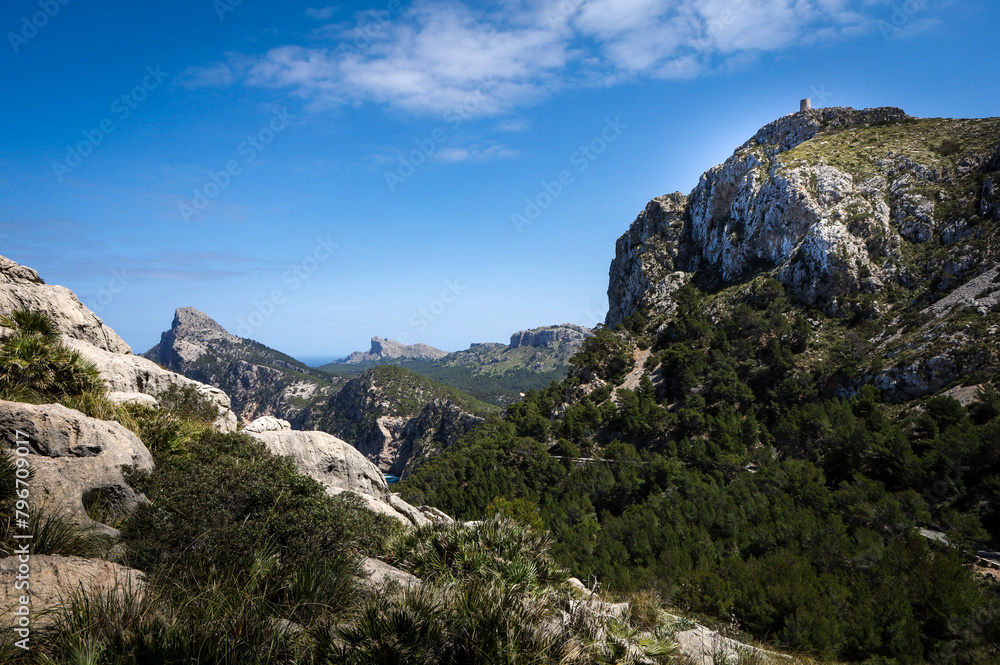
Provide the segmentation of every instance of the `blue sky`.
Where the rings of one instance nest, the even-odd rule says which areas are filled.
[[[1000,6],[987,0],[957,2],[857,0],[613,0],[385,1],[332,4],[296,1],[214,0],[138,3],[71,0],[9,0],[0,11],[0,85],[0,253],[38,270],[47,281],[69,287],[140,353],[156,343],[178,306],[197,306],[230,330],[298,356],[340,355],[366,347],[373,334],[457,351],[476,341],[505,341],[514,330],[562,322],[594,325],[606,312],[607,273],[615,242],[650,198],[673,191],[689,192],[703,171],[724,159],[763,124],[798,109],[799,98],[812,97],[815,106],[899,106],[915,117],[987,117],[999,114],[1000,72],[994,61]]]

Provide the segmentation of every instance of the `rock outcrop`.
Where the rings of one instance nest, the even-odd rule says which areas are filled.
[[[0,314],[20,309],[28,309],[45,313],[54,321],[62,334],[62,344],[78,351],[98,368],[114,401],[135,402],[151,405],[155,404],[155,397],[172,386],[193,386],[218,405],[220,415],[215,425],[224,431],[236,431],[236,415],[230,410],[230,398],[222,391],[163,368],[144,358],[133,355],[130,346],[98,317],[79,301],[73,292],[64,287],[45,284],[35,271],[0,255]],[[0,327],[0,335],[6,329]]]
[[[355,352],[338,362],[345,364],[356,364],[371,363],[389,360],[409,359],[414,360],[438,360],[449,353],[422,343],[407,345],[389,339],[385,339],[376,336],[371,339],[371,349],[367,352]]]
[[[249,433],[257,433],[271,431],[275,431],[292,430],[291,424],[288,421],[276,418],[272,416],[263,416],[247,424],[242,431]]]
[[[32,555],[30,557],[30,585],[28,589],[17,589],[14,584],[18,579],[20,562],[17,557],[0,558],[0,624],[6,631],[11,625],[10,620],[14,618],[13,611],[20,606],[20,597],[27,596],[30,600],[30,615],[32,619],[32,631],[42,627],[51,622],[51,616],[44,611],[63,605],[73,594],[85,593],[91,598],[115,592],[129,593],[144,588],[144,578],[141,572],[118,564],[102,560],[52,555]]]
[[[640,306],[669,307],[671,293],[685,278],[675,273],[711,272],[726,284],[769,269],[804,303],[823,307],[832,313],[838,311],[837,296],[859,292],[874,292],[884,287],[888,276],[878,260],[899,256],[899,235],[919,236],[933,207],[916,193],[913,186],[924,176],[933,177],[932,167],[906,164],[909,180],[891,182],[887,178],[897,160],[872,173],[858,173],[795,148],[838,132],[900,124],[911,120],[902,110],[894,108],[865,109],[829,108],[794,113],[767,125],[722,164],[707,171],[688,197],[677,193],[653,199],[618,243],[610,274],[608,326],[615,324]],[[908,232],[902,220],[913,227]]]
[[[296,421],[304,402],[324,397],[332,392],[337,379],[313,369],[289,356],[252,340],[241,338],[228,332],[208,315],[194,308],[186,307],[177,309],[170,329],[162,333],[160,342],[142,355],[166,368],[200,382],[214,386],[225,392],[231,400],[233,410],[246,421],[267,415]]]
[[[31,453],[26,458],[34,472],[32,482],[32,503],[37,506],[44,505],[51,511],[70,514],[83,523],[90,523],[87,510],[96,508],[103,513],[119,517],[127,515],[140,500],[123,476],[123,466],[149,471],[153,466],[152,455],[137,436],[116,422],[98,420],[58,404],[32,405],[15,402],[0,401],[0,430],[6,433],[3,448],[14,448],[15,436],[26,435]]]
[[[926,302],[928,315],[943,320],[971,307],[984,315],[1000,302],[1000,290],[993,284],[1000,258],[995,249],[994,223],[999,213],[1000,120],[915,119],[896,108],[865,109],[827,108],[791,114],[765,126],[723,163],[705,172],[690,195],[675,193],[653,199],[618,241],[610,270],[608,327],[643,308],[655,317],[673,315],[675,292],[693,279],[703,291],[715,292],[767,274],[781,282],[792,302],[839,317],[891,320],[895,309]],[[935,392],[965,373],[961,360],[976,354],[969,340],[943,323],[927,326],[922,340],[878,338],[885,362],[877,377],[867,377],[895,402]],[[948,336],[950,347],[941,347],[942,336]]]
[[[405,589],[411,588],[416,589],[422,584],[421,580],[412,574],[390,565],[380,560],[368,557],[362,563],[362,568],[365,576],[361,582],[370,589],[377,592],[381,592],[395,586]]]
[[[127,354],[116,354],[100,349],[80,340],[66,339],[64,344],[78,351],[98,368],[109,391],[109,399],[120,402],[137,402],[149,405],[156,405],[155,397],[173,387],[192,387],[205,397],[215,403],[219,411],[219,416],[215,423],[216,428],[226,432],[236,431],[238,419],[231,408],[231,400],[225,392],[217,388],[165,369],[144,357]],[[146,395],[153,399],[141,398],[136,395]]]
[[[382,472],[354,447],[333,435],[317,431],[297,431],[288,429],[255,431],[248,434],[264,443],[272,454],[291,458],[300,472],[313,478],[324,486],[328,494],[335,495],[344,492],[352,492],[362,498],[367,506],[376,512],[388,515],[404,523],[418,526],[430,522],[418,509],[407,504],[391,493]]]
[[[567,323],[559,325],[538,328],[516,332],[511,336],[509,347],[513,349],[523,347],[547,348],[551,349],[560,346],[570,346],[578,348],[587,337],[592,335],[592,331],[586,327]]]
[[[0,255],[0,313],[6,313],[19,309],[28,309],[45,313],[51,318],[65,338],[79,340],[105,351],[121,354],[131,354],[132,350],[127,343],[110,328],[106,326],[100,318],[81,303],[73,292],[65,287],[46,284],[33,269],[18,264]]]

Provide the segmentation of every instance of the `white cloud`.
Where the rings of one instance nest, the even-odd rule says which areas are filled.
[[[518,155],[517,151],[502,144],[493,144],[486,147],[475,146],[459,148],[448,148],[440,150],[433,156],[434,161],[446,163],[471,162],[485,162],[514,157]]]
[[[227,63],[216,63],[202,67],[191,67],[181,73],[178,79],[181,84],[190,88],[213,87],[227,87],[235,83],[235,74]]]
[[[316,110],[351,103],[377,103],[421,114],[492,115],[531,105],[568,85],[610,86],[638,77],[687,78],[753,61],[761,52],[774,52],[810,43],[843,39],[873,30],[876,10],[884,11],[884,0],[495,0],[473,4],[468,0],[416,0],[398,15],[358,13],[352,22],[325,26],[307,46],[292,44],[251,56],[230,56],[227,62],[191,72],[190,80],[199,85],[228,85],[227,72],[251,86],[286,89]],[[334,8],[308,9],[309,16],[330,18]]]
[[[305,14],[307,17],[319,20],[329,20],[336,13],[336,7],[330,6],[320,8],[309,8],[305,10]]]

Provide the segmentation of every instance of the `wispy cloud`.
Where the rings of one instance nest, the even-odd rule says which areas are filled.
[[[484,79],[499,82],[475,114],[493,115],[536,103],[567,85],[609,86],[637,78],[686,78],[752,61],[760,53],[779,51],[810,43],[847,38],[874,30],[875,20],[889,0],[498,0],[477,4],[459,0],[417,0],[398,15],[373,22],[367,13],[359,13],[352,23],[330,25],[319,31],[321,43],[289,44],[258,54],[229,55],[225,61],[186,73],[191,85],[229,85],[231,76],[247,85],[288,91],[314,110],[367,101],[427,115],[446,112],[476,93]],[[333,7],[306,10],[310,17],[325,20],[333,17]]]
[[[446,163],[469,162],[487,162],[499,159],[514,157],[518,155],[517,151],[505,145],[499,144],[486,146],[461,147],[442,149],[434,156],[434,160]]]
[[[329,20],[336,13],[336,7],[330,6],[319,8],[310,8],[306,9],[305,14],[307,17],[319,20]]]
[[[181,85],[190,88],[215,87],[227,87],[235,83],[236,79],[233,71],[227,63],[215,63],[204,67],[192,67],[182,72],[178,79]]]

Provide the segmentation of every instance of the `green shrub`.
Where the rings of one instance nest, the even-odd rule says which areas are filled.
[[[55,511],[43,505],[29,510],[32,540],[31,551],[35,554],[90,557],[98,557],[108,553],[112,543],[110,538],[102,534],[91,526],[82,524],[72,517]]]
[[[286,564],[306,560],[314,551],[328,555],[352,549],[377,553],[398,527],[396,521],[363,508],[359,499],[348,494],[330,498],[316,481],[298,473],[290,459],[272,456],[263,444],[246,435],[205,430],[194,438],[185,454],[158,457],[157,467],[150,473],[137,473],[131,480],[152,502],[140,505],[122,526],[129,564],[147,571],[158,571],[183,562],[177,573],[193,582],[212,578],[218,571],[246,570],[256,550],[268,543],[276,544]]]
[[[425,526],[402,534],[394,543],[394,561],[422,579],[434,580],[443,577],[447,579],[484,579],[534,588],[542,585],[549,586],[565,581],[567,574],[557,565],[549,552],[553,543],[547,534],[528,527],[509,517],[497,516],[470,526],[459,524]]]
[[[546,530],[545,523],[537,507],[534,503],[523,498],[508,499],[503,497],[496,497],[486,509],[486,515],[509,519],[532,532],[539,534],[544,534]]]
[[[196,386],[172,384],[168,389],[155,396],[160,408],[170,412],[175,416],[179,418],[196,422],[210,424],[218,418],[219,413],[217,405],[211,399],[199,392]]]

